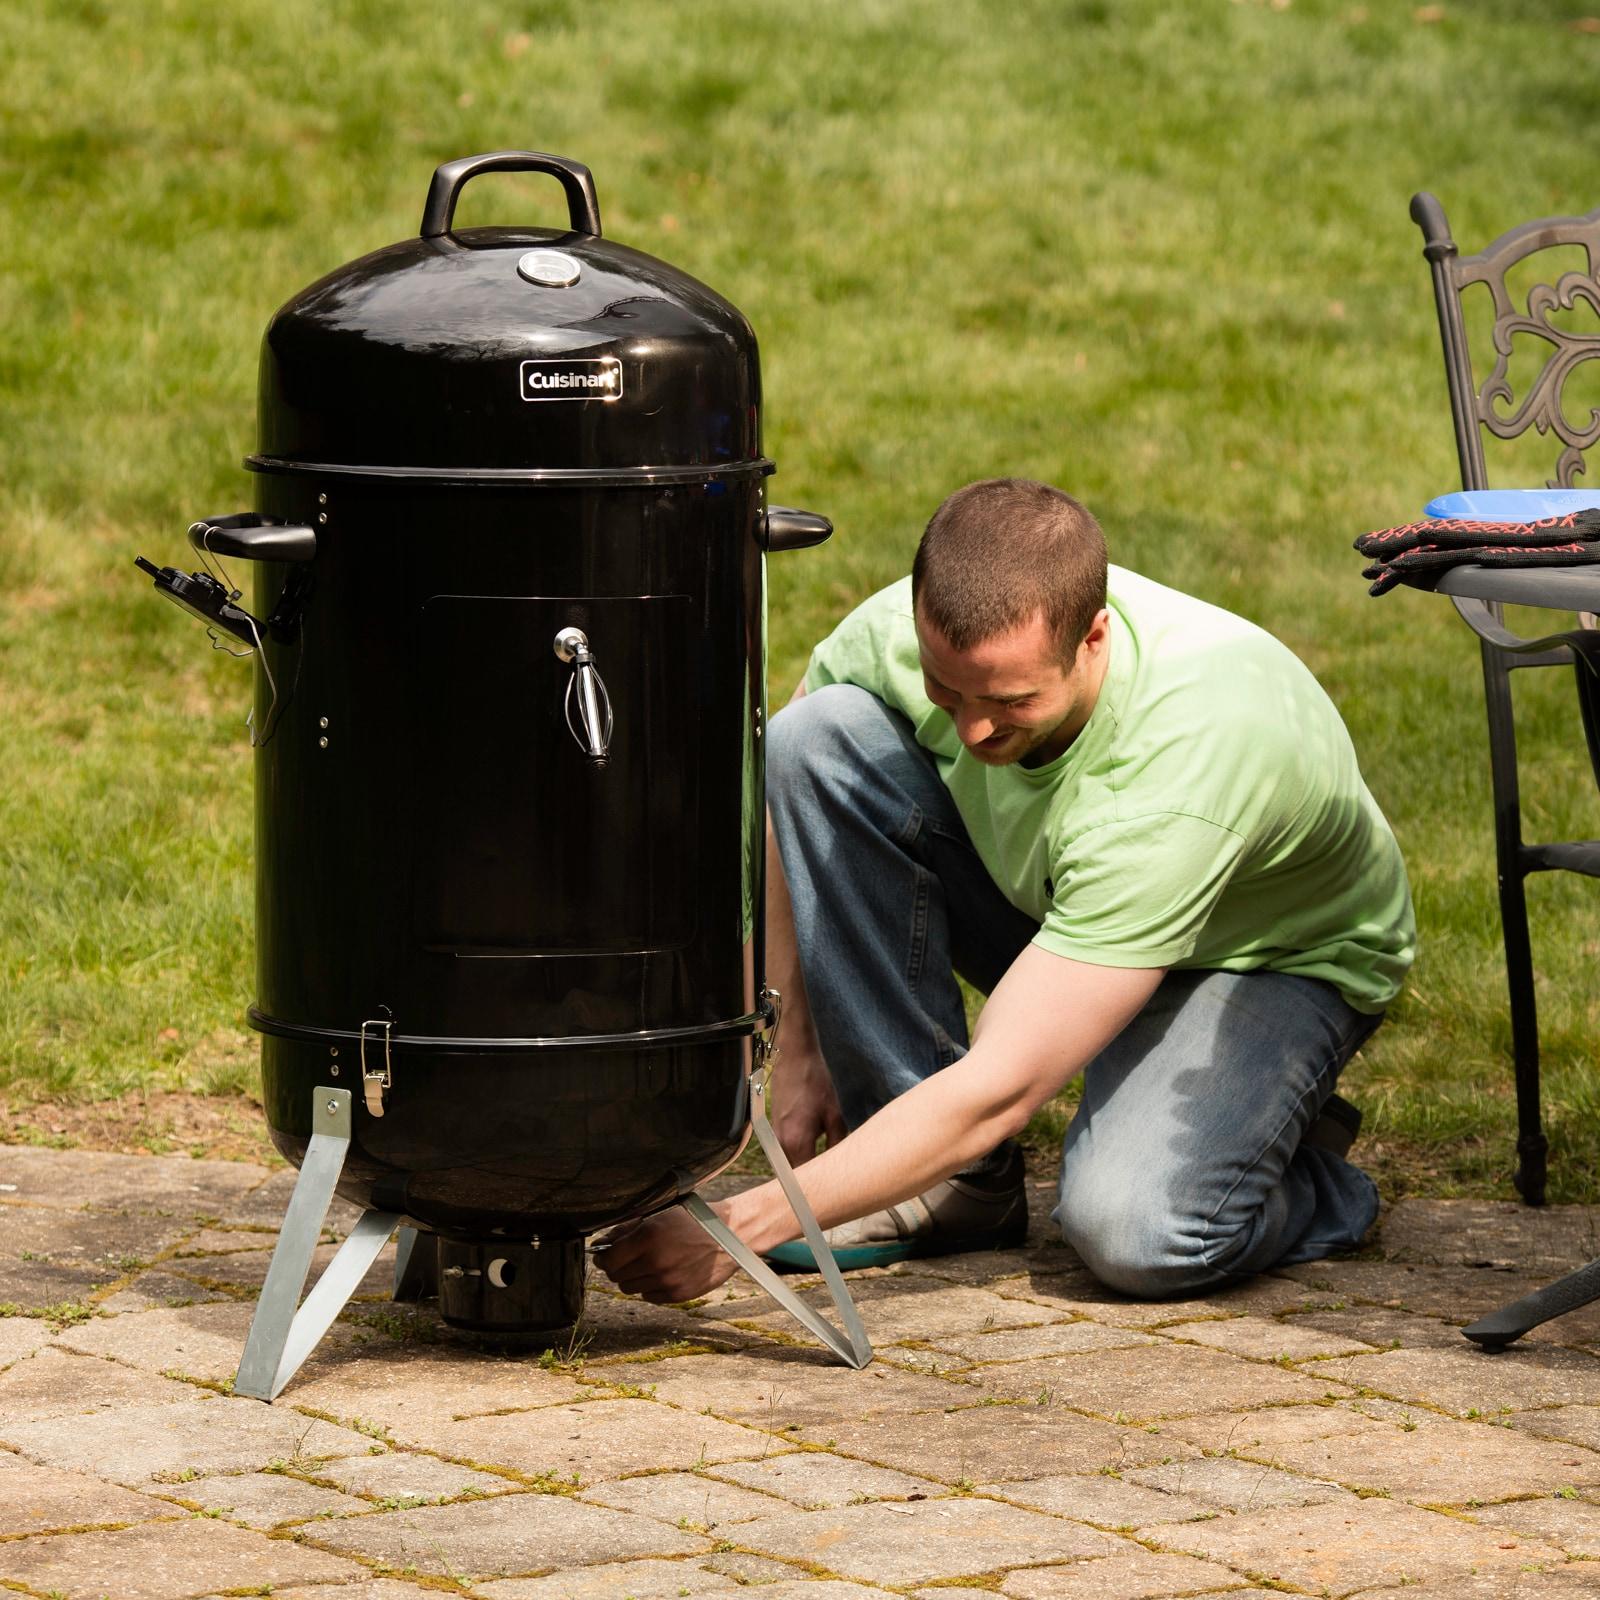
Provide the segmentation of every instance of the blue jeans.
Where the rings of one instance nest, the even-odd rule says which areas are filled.
[[[1342,1157],[1301,1144],[1349,1057],[1382,1019],[1355,1010],[1326,982],[1267,971],[1172,970],[1140,1013],[1085,1069],[1082,1100],[1064,1138],[1057,1222],[1065,1239],[1103,1283],[1128,1294],[1151,1298],[1189,1293],[1357,1245],[1377,1216],[1377,1192],[1372,1180]],[[909,724],[869,692],[833,685],[805,696],[772,720],[768,736],[768,800],[794,907],[796,933],[817,1036],[849,1127],[964,1054],[969,1044],[956,972],[987,994],[1039,926],[1008,901],[986,871],[928,754],[915,744]]]

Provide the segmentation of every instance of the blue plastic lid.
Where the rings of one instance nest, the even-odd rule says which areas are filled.
[[[1425,515],[1430,518],[1456,518],[1503,522],[1531,522],[1580,510],[1600,508],[1600,489],[1545,489],[1530,489],[1461,491],[1438,496],[1425,506]]]

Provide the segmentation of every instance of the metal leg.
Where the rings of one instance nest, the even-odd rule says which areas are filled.
[[[758,1073],[751,1080],[751,1118],[753,1129],[804,1232],[845,1330],[842,1334],[794,1293],[787,1283],[730,1231],[698,1194],[687,1195],[681,1203],[689,1214],[740,1267],[847,1365],[859,1370],[872,1360],[872,1346],[833,1255],[765,1114],[763,1075]]]
[[[351,1094],[346,1090],[320,1087],[313,1094],[313,1132],[279,1234],[235,1380],[233,1392],[270,1402],[278,1395],[332,1323],[400,1221],[397,1214],[369,1211],[364,1213],[302,1305],[298,1302],[351,1137]]]
[[[1463,1329],[1464,1335],[1490,1353],[1498,1351],[1538,1325],[1600,1299],[1600,1259],[1557,1281],[1507,1305]]]
[[[415,1302],[437,1295],[439,1286],[438,1269],[438,1242],[436,1234],[422,1232],[412,1226],[403,1226],[398,1230],[393,1299],[397,1302]]]

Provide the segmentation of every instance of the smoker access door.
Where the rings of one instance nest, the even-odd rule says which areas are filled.
[[[425,948],[464,957],[527,957],[642,953],[682,945],[694,935],[698,910],[695,864],[683,841],[696,837],[697,775],[701,766],[690,638],[691,602],[687,595],[588,598],[557,596],[497,597],[439,595],[422,608],[416,680],[422,697],[416,772],[415,932]],[[589,759],[569,723],[568,694],[576,670],[552,648],[558,633],[575,626],[587,636],[611,706],[608,762],[599,768]]]

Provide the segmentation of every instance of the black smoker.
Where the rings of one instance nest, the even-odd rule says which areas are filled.
[[[275,1145],[298,1166],[318,1130],[338,1140],[337,1193],[407,1228],[411,1293],[437,1284],[448,1321],[509,1332],[570,1324],[581,1309],[584,1235],[675,1202],[736,1155],[749,1129],[752,1043],[773,1021],[763,982],[764,552],[817,544],[832,531],[824,518],[765,506],[757,342],[743,315],[704,285],[662,261],[604,239],[589,169],[545,154],[508,152],[448,162],[433,177],[419,236],[371,253],[306,288],[272,318],[261,351],[255,512],[197,521],[189,536],[203,556],[252,562],[254,609],[245,612],[227,577],[143,566],[170,595],[257,654],[255,712],[258,1001],[248,1014],[263,1037],[263,1097]],[[566,190],[571,229],[451,228],[460,188],[478,173],[504,170],[549,173]]]

